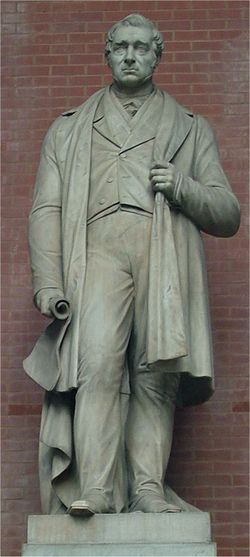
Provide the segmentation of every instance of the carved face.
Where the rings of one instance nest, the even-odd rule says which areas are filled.
[[[108,58],[109,66],[111,67],[114,81],[116,81],[121,88],[128,89],[137,89],[144,83],[151,80],[155,67],[158,62],[153,43],[151,30],[145,27],[122,26],[115,31],[110,53]]]

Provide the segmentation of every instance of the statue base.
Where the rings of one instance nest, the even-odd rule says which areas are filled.
[[[74,517],[67,515],[51,515],[29,516],[28,521],[28,529],[27,544],[23,545],[22,556],[133,556],[216,556],[216,544],[212,543],[211,536],[210,515],[204,512],[185,512],[173,514],[156,514],[136,512],[128,514],[104,514],[96,515],[90,518]]]

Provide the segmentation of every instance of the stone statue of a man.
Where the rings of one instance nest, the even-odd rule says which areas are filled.
[[[54,319],[40,338],[31,354],[24,362],[25,371],[46,390],[41,426],[40,463],[41,490],[43,511],[49,513],[66,512],[85,515],[125,511],[174,512],[182,509],[182,505],[167,497],[164,484],[171,447],[175,406],[201,403],[209,398],[213,391],[212,354],[205,265],[200,231],[217,236],[232,236],[239,227],[239,206],[220,164],[214,136],[206,120],[179,105],[174,99],[154,85],[152,78],[163,49],[162,36],[152,23],[141,15],[133,14],[114,25],[107,35],[106,58],[113,75],[112,84],[97,92],[79,107],[62,114],[51,126],[44,141],[30,218],[29,240],[35,304],[44,316],[53,317],[56,299],[70,306],[65,314]]]

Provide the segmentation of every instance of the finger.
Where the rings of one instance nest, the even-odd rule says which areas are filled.
[[[41,311],[42,315],[49,317],[52,317],[52,313],[50,309],[49,308],[47,303],[42,303],[41,306]]]
[[[52,318],[53,316],[50,310],[48,311],[41,312],[43,316],[47,317]]]
[[[174,173],[172,169],[164,169],[160,168],[162,169],[155,169],[151,170],[150,174],[151,178],[156,177],[158,178],[164,176],[164,178],[172,178],[174,175]]]
[[[152,188],[154,192],[160,192],[167,196],[167,195],[172,193],[173,188],[172,184],[161,183],[157,182],[157,183],[152,185]]]
[[[155,174],[164,172],[165,173],[169,172],[169,169],[165,166],[166,167],[162,166],[158,166],[156,169],[156,167],[152,167],[150,170],[150,172]]]
[[[167,173],[170,172],[166,169],[162,169],[162,168],[160,169],[153,169],[151,172],[151,176],[155,176],[157,177],[163,175],[165,176],[169,174]]]
[[[161,182],[170,182],[174,179],[169,174],[165,175],[166,174],[157,174],[153,176],[152,175],[150,179],[152,183]]]
[[[171,177],[170,176],[162,175],[155,175],[157,176],[152,176],[151,180],[152,180],[153,183],[159,182],[163,182],[165,183],[167,181],[171,181]]]
[[[165,188],[169,187],[173,188],[174,187],[174,183],[173,180],[161,180],[163,181],[157,180],[152,180],[152,187],[154,187],[157,183],[158,185],[158,186],[162,188],[167,187]]]
[[[159,160],[157,161],[153,161],[151,169],[152,168],[153,170],[153,168],[157,169],[158,168],[167,168],[165,169],[169,168],[170,163],[162,160],[163,161],[159,161]]]
[[[153,184],[153,191],[158,192],[156,191],[164,192],[166,190],[166,186],[165,184],[156,182],[157,183]]]

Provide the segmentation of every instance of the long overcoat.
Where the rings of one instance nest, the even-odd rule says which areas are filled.
[[[71,502],[66,494],[67,487],[70,483],[70,473],[66,480],[65,470],[72,466],[72,426],[73,406],[71,394],[77,386],[78,349],[79,337],[79,318],[86,266],[87,218],[91,156],[91,140],[94,115],[105,90],[100,90],[79,107],[59,117],[49,129],[43,144],[30,219],[30,249],[34,294],[44,288],[54,288],[59,291],[70,301],[72,315],[64,322],[55,320],[39,338],[31,354],[24,362],[24,370],[46,390],[41,433],[41,480],[44,487],[44,508],[47,513],[51,507],[48,481],[57,485],[57,497],[66,505]],[[213,392],[213,369],[206,273],[202,240],[200,231],[217,236],[230,236],[237,232],[240,217],[239,206],[220,164],[214,135],[206,120],[187,111],[166,93],[162,92],[164,102],[161,121],[154,142],[153,159],[172,163],[179,170],[170,213],[173,239],[177,260],[187,346],[187,354],[178,359],[158,354],[157,363],[167,371],[182,373],[178,399],[180,405],[196,404],[207,400]],[[158,260],[156,269],[159,275],[165,270]],[[154,308],[150,308],[150,316],[154,321]],[[167,242],[169,238],[162,238],[162,243]],[[132,145],[126,145],[124,149],[130,149]],[[156,318],[154,329],[159,325]]]

